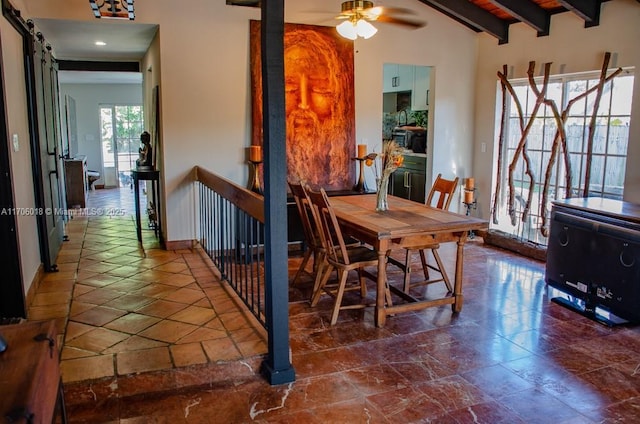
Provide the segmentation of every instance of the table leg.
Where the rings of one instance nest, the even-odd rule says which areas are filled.
[[[463,255],[464,251],[463,249],[466,239],[466,233],[459,237],[457,242],[456,263],[455,277],[454,288],[454,295],[455,301],[452,305],[453,312],[460,312],[462,308],[463,302],[462,286],[463,270]]]
[[[136,217],[136,229],[138,241],[142,242],[141,224],[140,209],[140,204],[139,183],[139,179],[135,177],[133,178],[134,190],[135,213]]]
[[[386,282],[387,278],[386,273],[386,260],[387,252],[385,248],[384,250],[378,250],[378,259],[377,282],[376,296],[375,319],[375,325],[378,327],[384,327],[386,320],[386,312],[385,308],[386,296]]]

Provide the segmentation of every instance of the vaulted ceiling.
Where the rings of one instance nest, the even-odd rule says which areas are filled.
[[[523,22],[536,30],[539,36],[549,35],[551,29],[550,27],[551,15],[568,11],[574,13],[585,22],[585,28],[598,25],[599,21],[601,4],[606,0],[419,0],[420,2],[441,12],[477,32],[485,32],[497,38],[500,44],[508,43],[509,25],[519,22]]]
[[[521,22],[533,28],[541,36],[548,35],[551,30],[551,18],[553,14],[566,12],[575,14],[585,22],[585,28],[599,25],[600,11],[603,2],[616,0],[416,0],[446,15],[476,32],[483,32],[494,36],[500,44],[508,43],[509,28],[511,24]],[[258,7],[260,0],[227,0],[228,4]]]

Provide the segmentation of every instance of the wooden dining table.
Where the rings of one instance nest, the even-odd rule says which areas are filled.
[[[406,199],[393,196],[388,197],[389,210],[385,211],[376,211],[376,194],[371,194],[347,196],[332,196],[330,201],[342,229],[344,233],[370,245],[377,251],[379,259],[378,263],[375,314],[375,323],[379,328],[384,326],[388,315],[417,310],[429,307],[451,304],[454,312],[462,311],[463,299],[462,288],[464,245],[470,232],[488,228],[488,221],[436,208]],[[387,283],[386,266],[388,252],[393,248],[419,245],[428,241],[445,242],[457,242],[454,291],[436,299],[418,299],[390,285],[390,290],[402,298],[404,302],[391,305],[386,304],[385,294]]]

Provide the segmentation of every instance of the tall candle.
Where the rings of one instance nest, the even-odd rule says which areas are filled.
[[[464,203],[469,204],[473,203],[473,198],[474,192],[465,190],[464,193]]]
[[[257,145],[251,145],[250,148],[249,154],[249,158],[251,162],[260,162],[262,161],[262,157],[261,146]]]
[[[468,179],[467,177],[465,188],[468,190],[473,190],[475,186],[475,182],[474,178],[470,177]]]
[[[357,147],[357,157],[360,158],[364,158],[367,154],[367,145],[365,144],[358,144]]]

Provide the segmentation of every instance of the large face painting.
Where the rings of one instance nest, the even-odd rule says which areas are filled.
[[[353,64],[354,60],[353,43],[337,35],[335,28],[295,24],[285,24],[284,41],[284,66],[285,78],[287,175],[290,180],[300,180],[330,190],[350,189],[354,185],[355,168],[353,160],[355,145]],[[250,37],[252,101],[252,144],[262,145],[262,96],[260,44],[260,21],[250,21]]]

